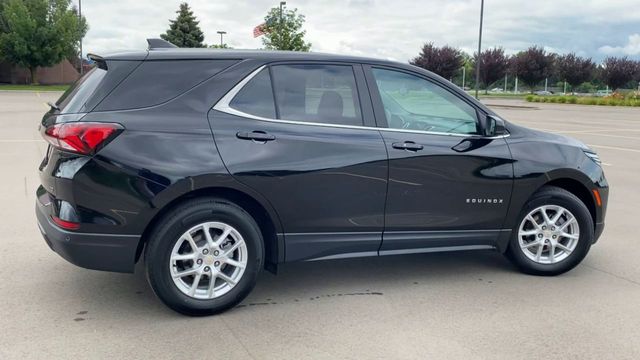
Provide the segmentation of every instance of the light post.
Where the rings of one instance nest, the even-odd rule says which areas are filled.
[[[464,65],[462,68],[462,88],[464,92],[465,89],[465,82],[466,70]]]
[[[481,50],[482,34],[483,20],[483,16],[484,0],[481,0],[480,24],[479,29],[479,39],[477,56],[476,69],[476,73],[475,96],[477,100],[478,98],[479,80],[480,76],[481,56]]]
[[[79,45],[80,51],[80,76],[84,75],[83,74],[83,57],[82,42],[82,38],[81,36]],[[82,23],[82,12],[81,0],[79,0],[78,13],[79,30],[82,31],[81,27]]]
[[[218,34],[220,34],[220,48],[223,48],[224,43],[223,40],[223,35],[227,33],[226,31],[217,31]]]
[[[283,6],[287,5],[286,4],[286,1],[281,1],[279,4],[279,25],[282,26]]]

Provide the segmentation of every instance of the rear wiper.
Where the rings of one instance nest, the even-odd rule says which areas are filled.
[[[55,104],[51,102],[47,102],[47,106],[48,104],[53,110],[60,111],[60,108]]]

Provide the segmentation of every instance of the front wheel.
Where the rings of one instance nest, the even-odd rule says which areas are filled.
[[[252,217],[240,207],[224,200],[208,198],[192,200],[182,204],[167,214],[151,234],[145,253],[148,280],[154,291],[165,304],[177,312],[189,315],[209,315],[221,312],[234,306],[244,299],[254,287],[260,270],[263,264],[263,244],[260,230]]]
[[[541,275],[557,275],[571,270],[583,260],[589,250],[594,238],[594,227],[591,215],[584,203],[576,196],[566,190],[548,185],[533,195],[520,214],[518,225],[513,231],[507,252],[508,256],[520,270],[528,274]]]

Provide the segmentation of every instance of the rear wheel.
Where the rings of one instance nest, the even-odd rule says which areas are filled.
[[[145,253],[148,280],[154,291],[165,304],[174,310],[187,315],[208,315],[218,313],[233,307],[245,298],[255,285],[258,274],[263,264],[263,245],[260,231],[253,218],[240,207],[224,200],[208,198],[193,200],[183,203],[166,215],[152,232]]]
[[[520,214],[518,225],[513,231],[507,253],[509,257],[523,272],[538,275],[557,275],[570,270],[580,263],[588,253],[594,237],[594,228],[591,214],[583,202],[578,197],[563,189],[549,186],[543,188],[533,195]]]

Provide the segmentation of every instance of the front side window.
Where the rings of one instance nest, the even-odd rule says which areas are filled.
[[[275,97],[280,119],[308,122],[360,126],[363,124],[354,73],[352,67],[348,65],[310,65],[276,65],[271,68],[275,93]]]
[[[465,134],[478,134],[477,121],[477,116],[474,108],[441,86],[417,76],[398,71],[376,68],[372,70],[381,98],[387,120],[388,128],[426,131],[431,132]]]

